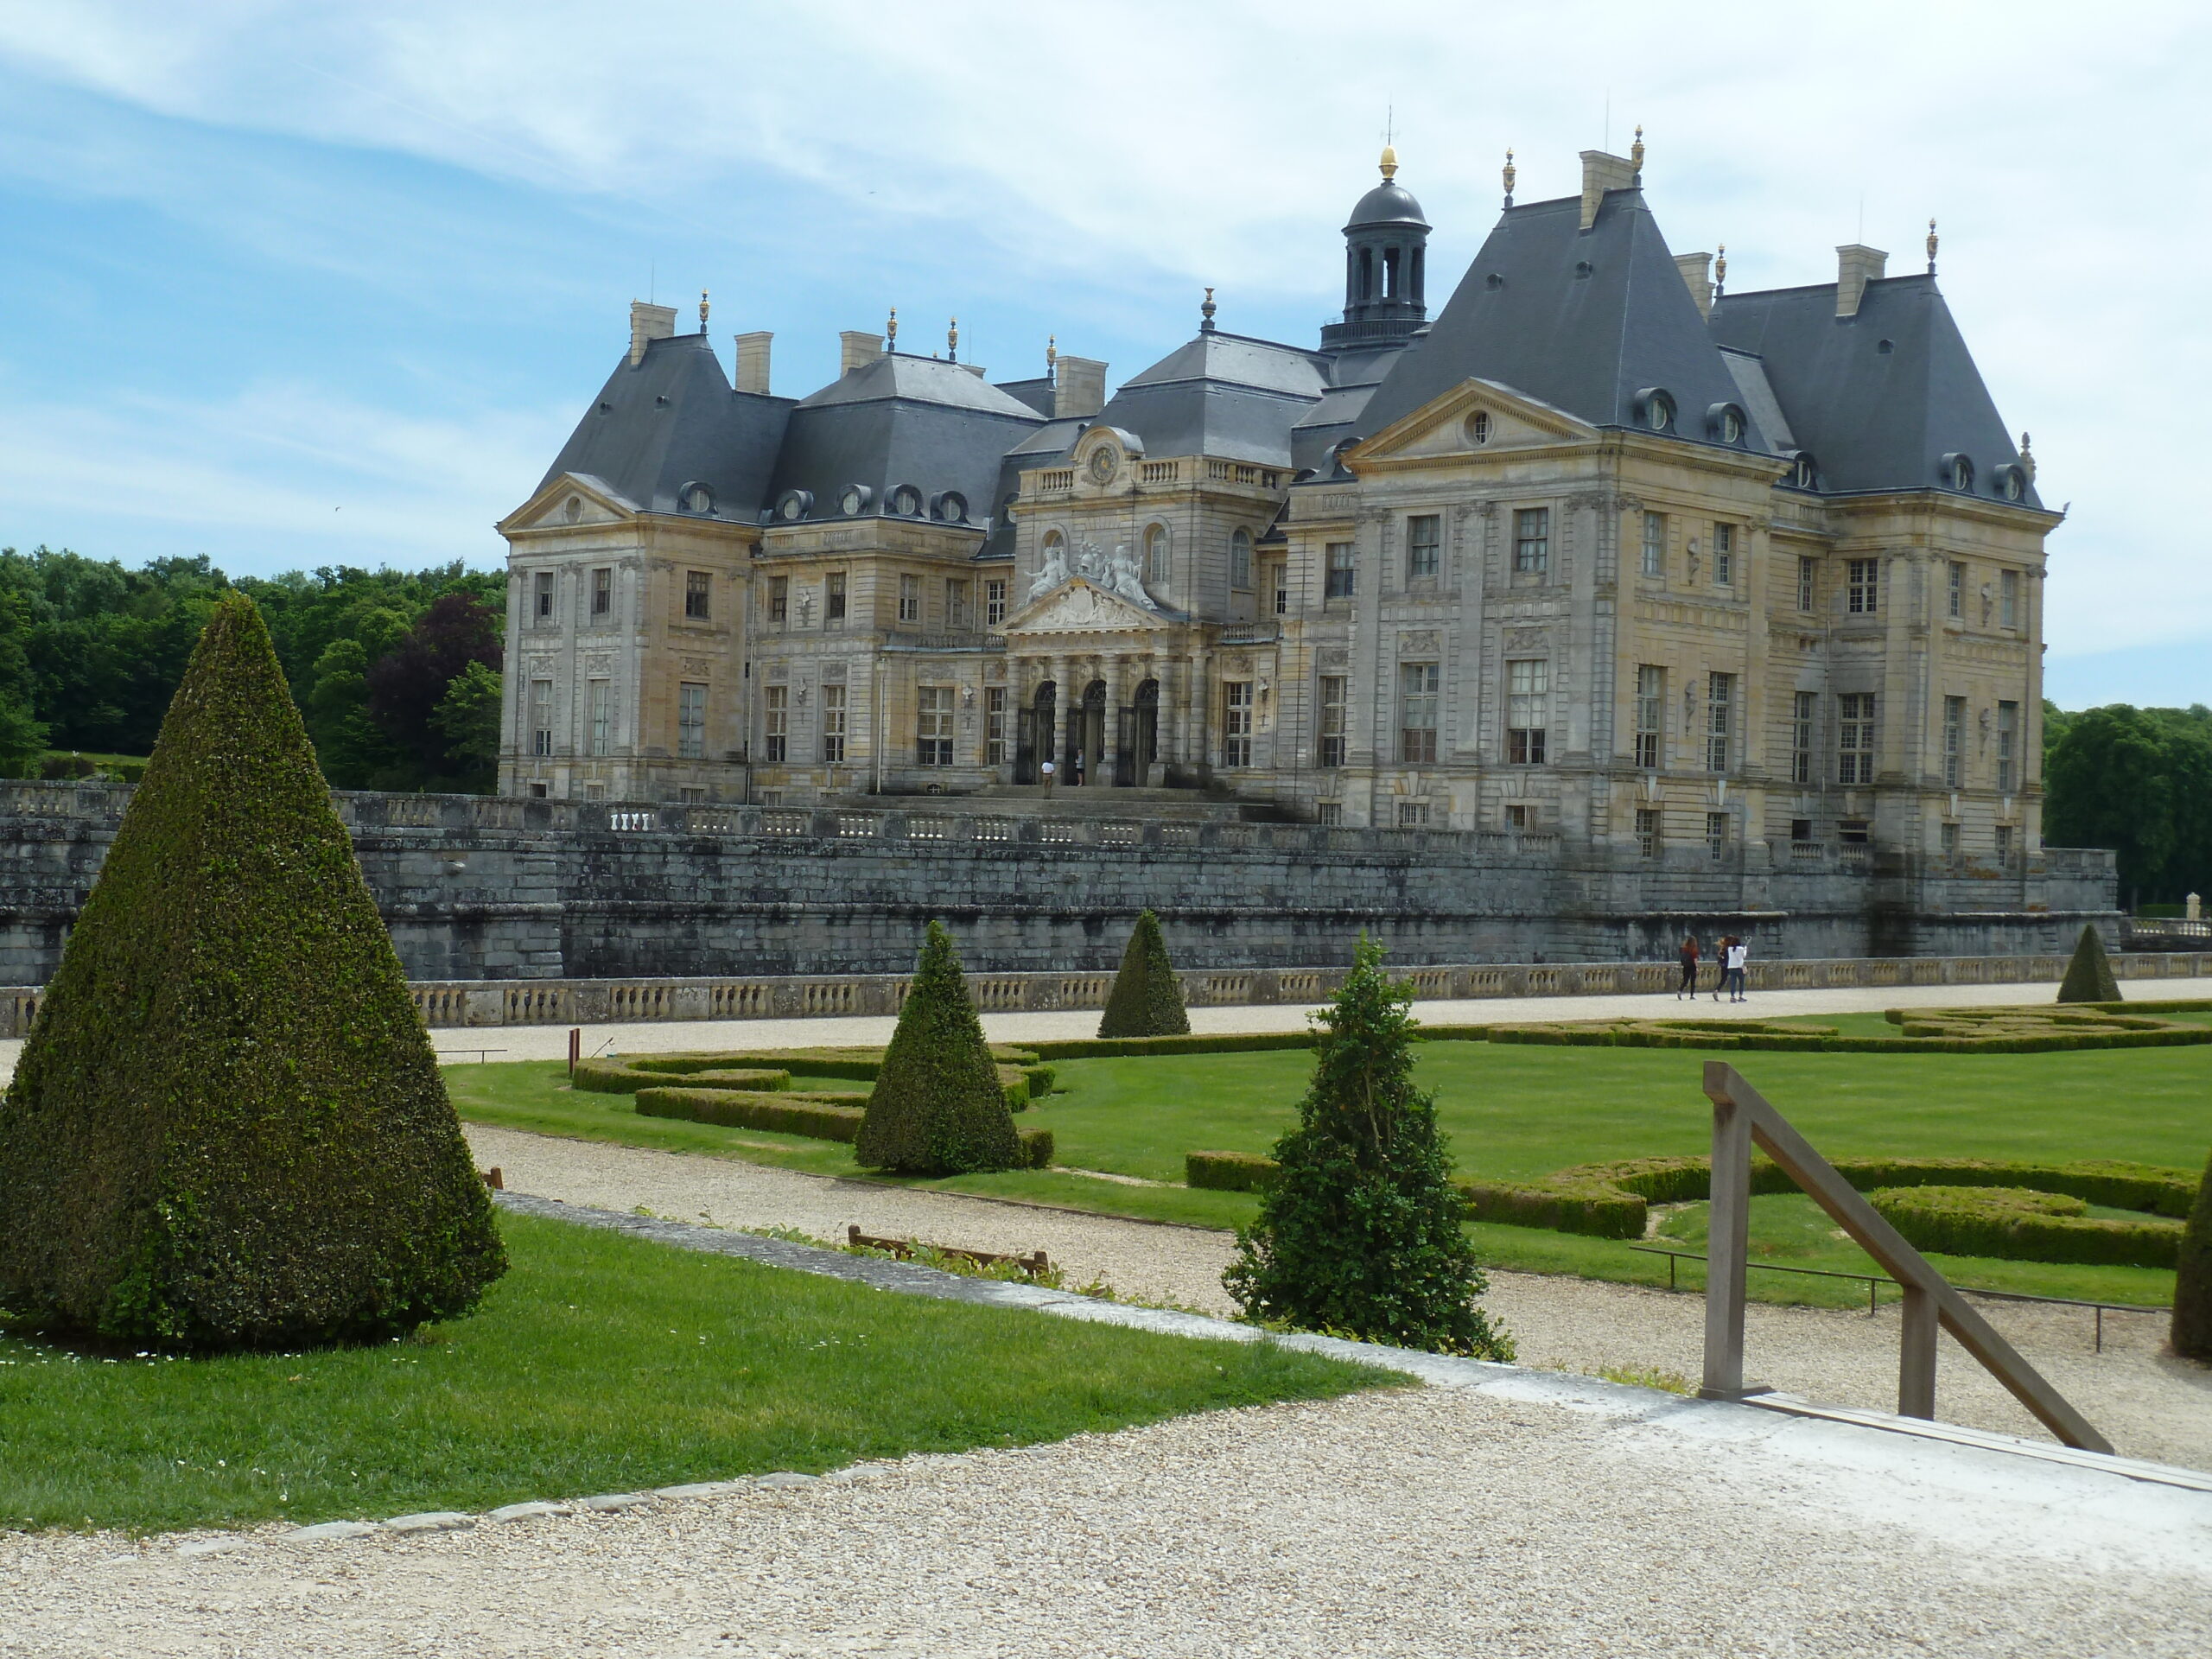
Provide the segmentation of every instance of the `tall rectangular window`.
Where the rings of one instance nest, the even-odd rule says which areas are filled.
[[[1543,574],[1548,568],[1549,508],[1520,509],[1515,512],[1515,548],[1513,569],[1520,574]]]
[[[1325,550],[1325,600],[1351,599],[1354,594],[1355,571],[1355,544],[1349,542],[1327,543]]]
[[[1542,659],[1513,659],[1507,663],[1507,759],[1511,765],[1541,765],[1546,760],[1548,691],[1548,662]]]
[[[2016,760],[2019,732],[2019,704],[2015,702],[2000,702],[1997,704],[1997,787],[2001,793],[2012,793],[2016,788]]]
[[[903,624],[918,624],[922,619],[923,599],[921,578],[918,575],[901,575],[899,580],[898,620]]]
[[[1399,759],[1402,765],[1433,765],[1436,759],[1440,664],[1430,663],[1401,664]]]
[[[613,610],[613,572],[611,568],[599,568],[591,572],[591,614],[594,619],[610,617]]]
[[[948,579],[945,584],[945,623],[948,632],[963,632],[969,626],[970,584],[965,579]]]
[[[1003,626],[1007,612],[1007,583],[1003,578],[988,580],[985,583],[985,621],[987,629],[995,631]]]
[[[612,731],[612,684],[608,679],[592,679],[588,685],[588,753],[594,757],[604,757],[611,752]]]
[[[1646,512],[1643,516],[1641,573],[1648,576],[1663,576],[1665,570],[1668,518],[1662,513]]]
[[[1271,561],[1267,569],[1266,589],[1271,595],[1272,613],[1278,616],[1289,614],[1289,601],[1288,563],[1287,560]]]
[[[847,687],[841,684],[826,684],[822,687],[822,758],[824,763],[841,763],[846,759],[847,733]]]
[[[1003,765],[1007,758],[1007,692],[1004,686],[986,687],[986,705],[985,761],[988,766]]]
[[[1706,831],[1710,857],[1716,861],[1724,861],[1730,837],[1730,815],[1725,811],[1706,813]]]
[[[678,725],[678,753],[681,758],[702,759],[705,753],[706,709],[708,688],[704,683],[681,683],[679,688]]]
[[[1713,579],[1715,586],[1732,587],[1735,550],[1734,525],[1716,522],[1713,526]]]
[[[788,756],[789,714],[789,685],[767,685],[764,694],[764,760],[770,765],[784,765]]]
[[[2014,847],[2014,826],[1999,823],[1993,828],[1993,849],[1998,861],[2003,865],[2010,861]]]
[[[1441,515],[1423,514],[1410,517],[1407,522],[1408,543],[1407,574],[1408,579],[1435,578],[1440,567]]]
[[[1233,533],[1230,541],[1229,584],[1233,590],[1248,591],[1253,587],[1252,544],[1249,532],[1240,528]]]
[[[1635,765],[1641,769],[1656,771],[1663,765],[1663,733],[1666,672],[1662,666],[1645,664],[1638,667],[1636,695]]]
[[[556,576],[552,571],[537,572],[534,578],[535,615],[537,620],[549,621],[553,619],[555,607]]]
[[[711,574],[704,571],[688,570],[685,579],[684,614],[690,620],[710,620]]]
[[[917,763],[923,766],[950,766],[953,762],[953,688],[950,686],[923,686],[917,689],[918,731]]]
[[[771,625],[777,627],[787,626],[790,608],[790,580],[788,576],[779,575],[771,577],[768,582],[768,619]]]
[[[1876,717],[1876,702],[1874,693],[1840,694],[1838,698],[1838,722],[1839,783],[1845,785],[1871,785],[1874,779]]]
[[[1224,764],[1227,766],[1243,767],[1251,765],[1252,744],[1253,684],[1249,681],[1224,681]]]
[[[1428,803],[1422,801],[1400,801],[1397,805],[1396,827],[1402,829],[1420,829],[1427,827],[1430,820],[1430,810]]]
[[[1959,853],[1961,826],[1955,821],[1943,821],[1940,826],[1940,850],[1945,858],[1955,858]]]
[[[1636,830],[1639,855],[1647,859],[1656,858],[1661,852],[1662,842],[1662,814],[1656,809],[1640,808],[1636,810]]]
[[[2020,575],[2018,570],[2005,569],[1999,574],[1999,623],[2005,628],[2017,628],[2019,625]]]
[[[826,625],[837,625],[846,620],[848,613],[848,577],[846,572],[834,571],[824,574],[824,613]]]
[[[1878,611],[1879,590],[1879,560],[1873,558],[1859,558],[1847,561],[1847,609],[1851,615],[1874,614]]]
[[[1948,563],[1947,575],[1947,617],[1962,620],[1964,613],[1964,600],[1966,583],[1966,566],[1962,562]]]
[[[1797,608],[1802,613],[1815,613],[1818,608],[1818,562],[1815,557],[1801,556],[1797,561]]]
[[[1707,770],[1716,774],[1729,771],[1732,759],[1735,676],[1724,673],[1709,673],[1707,688]]]
[[[1345,762],[1346,710],[1346,677],[1339,676],[1323,676],[1319,681],[1319,766],[1327,768],[1341,767]]]
[[[553,753],[553,682],[550,679],[537,679],[531,683],[531,753],[543,758]]]
[[[1942,741],[1942,775],[1945,786],[1953,789],[1961,788],[1962,779],[1963,734],[1967,700],[1962,696],[1946,696],[1943,701]]]
[[[1793,697],[1791,731],[1791,782],[1803,786],[1815,782],[1815,752],[1818,694],[1811,691],[1796,691]]]

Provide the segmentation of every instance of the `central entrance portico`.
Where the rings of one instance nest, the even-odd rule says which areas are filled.
[[[1052,781],[1064,787],[1154,787],[1195,778],[1204,767],[1204,679],[1207,650],[1203,630],[1186,616],[1127,597],[1085,577],[1073,575],[1039,594],[1007,620],[1005,628],[1009,675],[1019,714],[1014,781],[1020,785],[1046,782],[1045,762],[1052,762]]]

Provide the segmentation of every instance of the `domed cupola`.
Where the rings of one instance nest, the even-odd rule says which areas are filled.
[[[1430,227],[1416,199],[1395,180],[1398,164],[1394,148],[1385,145],[1380,162],[1382,181],[1361,197],[1344,229],[1347,244],[1346,295],[1343,323],[1325,325],[1321,334],[1325,350],[1401,340],[1411,335],[1425,321],[1425,250]]]

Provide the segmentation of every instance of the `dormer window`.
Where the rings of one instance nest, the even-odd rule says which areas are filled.
[[[1789,482],[1796,488],[1812,490],[1817,487],[1818,473],[1815,458],[1806,452],[1799,451],[1793,459]]]
[[[1947,486],[1961,493],[1971,493],[1974,488],[1975,471],[1972,459],[1964,454],[1955,453],[1943,455],[1941,465],[1941,475]]]
[[[1670,432],[1675,429],[1676,408],[1672,396],[1662,389],[1654,387],[1640,390],[1633,403],[1633,413],[1637,423],[1653,432]]]
[[[685,510],[695,513],[708,514],[712,512],[715,503],[713,490],[704,483],[696,482],[685,486],[681,493],[681,500]]]
[[[848,517],[856,517],[865,512],[873,502],[873,492],[865,485],[854,484],[847,486],[839,496],[840,512]]]
[[[1486,445],[1491,435],[1492,424],[1490,414],[1485,410],[1477,410],[1468,417],[1465,427],[1467,436],[1471,443],[1476,446]]]
[[[1732,403],[1720,403],[1709,406],[1707,413],[1708,435],[1725,445],[1736,446],[1743,443],[1747,424],[1743,408]]]
[[[775,512],[778,518],[787,523],[801,521],[811,510],[814,502],[810,493],[804,490],[786,491],[776,504]]]
[[[921,513],[923,504],[922,493],[915,486],[903,484],[893,491],[890,499],[891,511],[895,514],[905,517],[915,517]]]
[[[2012,463],[1998,467],[1996,477],[1998,494],[2007,502],[2020,503],[2025,499],[2027,480],[2024,468]]]

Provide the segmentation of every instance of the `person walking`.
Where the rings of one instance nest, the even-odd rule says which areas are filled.
[[[1715,968],[1715,982],[1711,993],[1713,1001],[1719,1001],[1721,998],[1721,992],[1726,982],[1726,964],[1729,952],[1737,943],[1735,936],[1724,936],[1716,943]]]
[[[1676,994],[1678,1001],[1687,995],[1694,1001],[1697,988],[1697,977],[1700,954],[1698,943],[1694,936],[1685,936],[1678,950],[1678,959],[1681,968],[1681,977]]]
[[[1745,993],[1745,972],[1749,951],[1748,944],[1740,938],[1733,938],[1731,942],[1725,957],[1726,969],[1725,975],[1731,994],[1731,1002],[1742,1003],[1749,1001]]]

